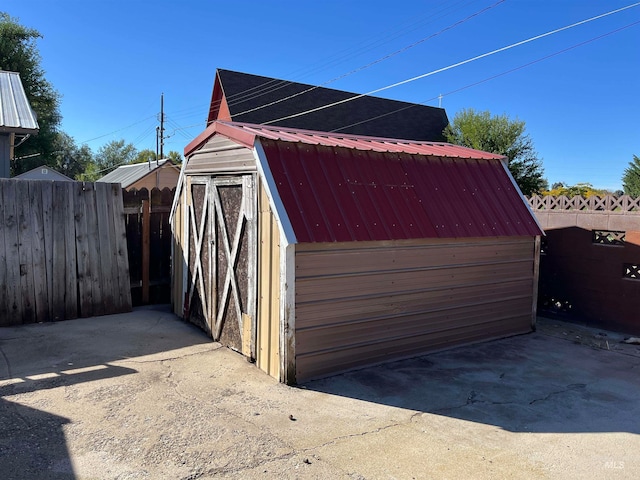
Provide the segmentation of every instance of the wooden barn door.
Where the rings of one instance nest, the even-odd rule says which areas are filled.
[[[255,358],[256,278],[256,198],[253,175],[217,177],[196,180],[192,185],[192,202],[190,256],[192,260],[190,290],[192,294],[190,319],[210,332],[213,339],[251,358]]]

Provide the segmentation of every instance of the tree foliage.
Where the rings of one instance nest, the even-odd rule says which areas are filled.
[[[99,176],[98,178],[105,175],[114,169],[121,165],[129,164],[134,162],[138,154],[138,152],[134,145],[130,143],[126,143],[125,140],[114,140],[100,147],[94,158],[94,161],[97,167]]]
[[[506,115],[498,115],[492,116],[489,111],[478,112],[473,109],[463,109],[455,115],[453,122],[444,131],[445,138],[451,143],[506,156],[508,161],[509,169],[519,187],[526,196],[540,191],[545,187],[546,181],[543,177],[542,163],[529,136],[525,132],[525,122],[517,120],[512,120]]]
[[[182,163],[183,159],[181,154],[179,152],[175,151],[169,151],[167,158],[171,160],[174,164],[178,165]]]
[[[598,189],[594,187],[589,183],[578,183],[574,185],[566,185],[562,182],[558,182],[553,184],[552,190],[544,191],[541,193],[546,196],[561,196],[563,195],[571,198],[575,196],[580,196],[587,198],[594,196],[603,197],[607,195],[614,195],[614,192],[604,189]]]
[[[58,93],[46,79],[36,42],[42,36],[37,30],[21,25],[18,19],[0,11],[0,69],[19,73],[24,87],[26,96],[37,116],[39,127],[38,135],[33,136],[16,148],[15,155],[19,160],[12,162],[12,169],[14,174],[22,173],[43,164],[54,167],[56,161],[55,156],[58,129],[61,119],[59,108],[60,97]]]
[[[640,197],[640,157],[633,155],[633,159],[625,170],[622,177],[623,189],[625,194],[635,197]]]
[[[53,162],[48,164],[57,171],[74,179],[78,179],[93,162],[93,154],[90,148],[86,145],[78,147],[72,137],[63,132],[58,132],[55,139],[55,150],[53,153]]]
[[[150,149],[143,149],[137,153],[136,158],[131,162],[134,163],[144,163],[151,162],[155,161],[157,157],[156,152]]]

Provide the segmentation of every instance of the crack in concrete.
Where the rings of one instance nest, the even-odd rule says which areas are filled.
[[[371,434],[378,433],[385,430],[396,427],[408,425],[412,424],[414,418],[423,414],[424,412],[417,411],[412,414],[407,421],[403,422],[397,422],[382,426],[372,430],[340,436],[336,437],[329,441],[312,447],[308,447],[299,451],[306,453],[314,450],[320,448],[334,444],[339,441],[346,439],[358,437],[362,437]]]
[[[205,350],[185,354],[167,358],[154,359],[150,360],[142,360],[126,359],[120,360],[117,362],[122,363],[145,364],[152,363],[160,363],[168,361],[176,360],[202,354],[205,353],[215,351],[223,348],[222,345],[213,345],[214,348],[209,348]]]
[[[564,389],[557,391],[551,392],[544,397],[533,400],[529,402],[529,405],[532,405],[538,402],[545,401],[549,400],[552,396],[558,395],[572,391],[580,390],[586,388],[586,384],[571,384]]]

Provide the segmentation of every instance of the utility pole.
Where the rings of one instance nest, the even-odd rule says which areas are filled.
[[[164,158],[164,101],[164,95],[162,92],[161,97],[160,123],[159,134],[159,149],[160,147],[159,154],[159,159],[158,156],[156,160],[158,163],[158,160]]]

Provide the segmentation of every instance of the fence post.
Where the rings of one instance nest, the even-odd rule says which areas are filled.
[[[142,200],[142,212],[143,216],[142,223],[142,303],[146,305],[149,303],[149,269],[150,247],[150,200]]]

